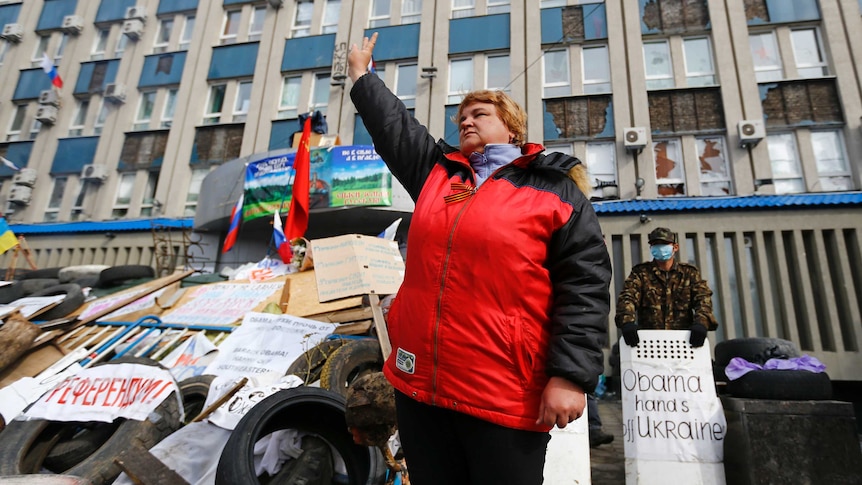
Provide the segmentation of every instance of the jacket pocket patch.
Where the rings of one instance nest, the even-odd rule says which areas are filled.
[[[409,352],[399,347],[396,354],[396,367],[403,372],[410,374],[415,374],[415,354]]]

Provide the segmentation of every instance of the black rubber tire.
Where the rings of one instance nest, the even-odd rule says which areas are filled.
[[[103,265],[89,264],[91,265],[77,265],[65,267],[59,271],[58,278],[61,283],[69,283],[81,278],[87,278],[91,277],[98,278],[102,271],[103,271],[111,266]]]
[[[94,485],[104,485],[112,483],[122,471],[113,461],[119,454],[137,444],[149,449],[157,443],[180,427],[180,411],[177,398],[172,392],[155,410],[147,421],[119,420],[115,431],[102,445],[86,458],[74,466],[66,470],[49,470],[50,472],[76,476],[87,479]],[[0,435],[0,476],[39,473],[45,465],[44,460],[49,452],[63,436],[69,436],[80,423],[58,422],[43,420],[20,421],[14,420],[9,423]],[[95,365],[109,365],[121,363],[137,363],[160,366],[157,362],[150,359],[131,357],[125,357],[112,361]]]
[[[32,294],[50,287],[55,286],[60,284],[59,279],[53,278],[33,278],[35,279],[22,280],[20,283],[22,288],[23,296],[31,296]]]
[[[326,361],[321,372],[321,387],[335,392],[346,397],[348,388],[352,382],[363,375],[373,372],[382,371],[384,361],[378,339],[359,339],[350,341],[335,351]]]
[[[45,278],[58,279],[59,272],[63,267],[50,267],[52,268],[47,268],[32,270],[25,273],[20,274],[16,279],[23,280]]]
[[[94,287],[98,284],[99,280],[99,276],[87,276],[81,277],[76,279],[72,281],[73,284],[77,284],[82,288],[89,288]]]
[[[11,284],[0,287],[0,304],[7,304],[20,298],[24,296],[24,289],[23,282],[19,281],[16,281]]]
[[[216,376],[213,375],[201,375],[187,378],[178,383],[181,393],[183,404],[184,413],[183,424],[187,424],[198,415],[203,410],[212,382]]]
[[[127,280],[142,278],[151,278],[155,276],[155,271],[152,267],[144,265],[122,265],[108,268],[102,271],[99,275],[99,286],[108,287],[117,285]]]
[[[68,470],[78,464],[91,455],[109,439],[116,431],[120,423],[88,422],[90,423],[75,423],[79,427],[72,431],[72,435],[67,439],[62,439],[49,450],[42,465],[49,470]],[[71,428],[71,423],[66,423]]]
[[[31,296],[46,296],[65,295],[65,297],[59,304],[36,317],[37,320],[52,320],[64,317],[81,307],[86,299],[80,285],[69,283],[67,284],[55,285],[32,294]]]
[[[799,350],[794,343],[788,340],[773,338],[753,337],[755,338],[740,338],[723,341],[716,344],[714,353],[715,355],[715,363],[720,366],[726,366],[732,358],[739,357],[751,362],[762,364],[764,362],[757,362],[758,358],[766,351],[774,347],[776,352],[783,354],[790,358],[800,356]]]
[[[343,460],[347,472],[349,485],[370,485],[382,483],[385,467],[382,456],[376,448],[366,447],[355,444],[346,424],[345,415],[345,397],[320,388],[301,386],[276,392],[258,403],[248,411],[234,429],[223,450],[218,463],[215,479],[215,485],[260,484],[254,470],[253,450],[255,443],[272,432],[287,429],[293,429],[319,436],[332,446]]]
[[[295,375],[303,379],[305,384],[309,385],[320,379],[321,372],[326,361],[331,355],[345,344],[347,340],[339,338],[337,339],[327,339],[305,352],[294,361],[289,367],[286,373],[289,375]]]
[[[818,373],[802,370],[756,370],[747,373],[738,379],[727,381],[727,393],[731,396],[741,398],[797,401],[802,400],[829,400],[832,396],[832,388],[831,381],[826,373]]]

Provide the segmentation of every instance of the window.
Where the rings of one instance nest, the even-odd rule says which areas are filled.
[[[312,89],[312,95],[310,107],[309,107],[311,111],[317,110],[325,115],[326,113],[329,99],[330,89],[330,75],[329,71],[324,73],[316,73],[314,76],[314,81]]]
[[[129,206],[131,201],[134,187],[135,173],[123,173],[120,177],[112,213],[112,217],[115,218],[125,217],[128,213]]]
[[[677,138],[673,140],[659,140],[654,142],[655,168],[658,196],[680,196],[686,194],[685,187],[685,177],[680,142]]]
[[[154,91],[150,91],[148,92],[142,92],[140,98],[139,104],[133,128],[133,130],[147,130],[149,127],[155,102],[156,92]]]
[[[221,114],[224,101],[226,86],[224,83],[210,86],[210,89],[203,122],[206,125],[221,123]]]
[[[78,192],[73,203],[70,216],[71,221],[77,221],[82,220],[83,216],[85,216],[84,209],[84,203],[89,185],[87,181],[79,180]]]
[[[822,51],[818,31],[812,28],[807,29],[799,29],[791,31],[791,38],[798,77],[805,78],[821,77],[828,74],[828,69]]]
[[[33,123],[32,121],[29,135],[29,139],[34,141],[37,137],[40,130],[42,126],[42,124],[39,120],[34,118]]]
[[[337,32],[339,17],[341,6],[341,0],[326,0],[323,19],[321,27],[321,33],[324,34]]]
[[[699,137],[695,139],[700,169],[700,176],[701,194],[707,196],[722,196],[732,194],[731,179],[726,154],[724,138],[719,136],[711,136],[709,137]]]
[[[421,19],[422,7],[422,0],[402,0],[401,13],[401,24],[406,24],[419,23]]]
[[[55,62],[59,62],[62,58],[68,41],[68,35],[64,33],[61,36],[60,43],[57,48],[54,58]]]
[[[701,38],[688,38],[683,40],[684,57],[686,76],[686,85],[690,87],[715,85],[715,75],[710,40],[707,36]]]
[[[179,50],[188,50],[189,46],[191,42],[195,23],[195,16],[187,16],[184,24],[180,39]]]
[[[249,109],[252,86],[252,82],[250,81],[239,82],[237,95],[234,106],[233,119],[234,122],[242,122],[246,121]]]
[[[110,29],[104,28],[98,30],[94,42],[91,53],[91,60],[100,60],[104,58],[110,32]]]
[[[466,94],[472,89],[473,83],[473,60],[470,58],[466,59],[456,59],[450,60],[450,70],[448,104],[459,103]]]
[[[209,169],[196,169],[192,171],[190,184],[187,193],[184,214],[185,217],[190,217],[195,215],[197,205],[203,180],[209,172]]]
[[[94,124],[94,134],[99,135],[102,133],[104,125],[106,121],[108,113],[108,107],[103,99],[100,104],[99,113],[96,120]]]
[[[301,76],[290,76],[283,79],[283,83],[281,96],[278,115],[278,119],[288,119],[297,118],[298,114],[298,108],[301,85]]]
[[[609,63],[608,50],[607,46],[597,46],[593,47],[583,47],[582,54],[583,94],[607,93],[611,91]]]
[[[603,188],[607,186],[617,186],[617,179],[615,155],[616,151],[615,143],[611,142],[586,143],[586,165],[590,182],[593,188],[592,197],[605,197]],[[617,197],[619,193],[617,190]]]
[[[569,58],[567,50],[552,50],[544,53],[543,58],[543,97],[548,98],[548,97],[567,96],[571,94],[571,81],[569,65]]]
[[[50,35],[40,35],[31,59],[33,67],[38,67],[41,62],[44,53],[47,53],[50,39]]]
[[[510,12],[510,0],[487,0],[487,15],[495,14],[506,13]]]
[[[487,56],[486,61],[486,76],[485,87],[488,89],[508,90],[510,79],[510,56],[506,54],[504,55]]]
[[[779,54],[775,36],[773,32],[750,34],[749,39],[756,79],[760,83],[781,80],[783,76],[783,69]]]
[[[168,90],[166,95],[165,102],[160,123],[160,128],[169,128],[172,126],[172,122],[175,112],[176,105],[177,89],[173,88]]]
[[[117,42],[114,53],[114,57],[117,58],[121,57],[125,50],[129,38],[125,35],[121,34],[117,38]]]
[[[475,15],[475,0],[452,0],[452,11],[451,18],[455,19],[456,18],[470,17]]]
[[[540,8],[544,9],[545,8],[559,7],[563,7],[567,4],[566,0],[541,0],[540,4]]]
[[[293,38],[309,36],[311,33],[310,29],[313,10],[313,0],[299,0],[296,5],[296,9],[294,21],[291,30],[291,37]]]
[[[64,195],[67,182],[67,177],[54,177],[53,182],[53,186],[50,198],[43,217],[43,222],[54,222],[58,220],[59,211],[62,203],[63,193]]]
[[[789,133],[767,135],[768,151],[772,169],[775,192],[780,194],[805,192],[806,188],[804,182],[798,157],[798,153],[794,135]]]
[[[401,100],[407,108],[414,108],[416,95],[417,85],[418,68],[417,64],[402,64],[397,66],[395,84],[396,86],[395,93]]]
[[[843,138],[840,131],[813,131],[810,135],[819,178],[820,187],[821,191],[842,191],[853,190],[853,186],[850,169],[845,154]]]
[[[646,80],[647,89],[653,89],[674,88],[673,72],[670,54],[669,45],[667,41],[658,41],[654,42],[647,42],[643,44]]]
[[[255,7],[252,14],[249,30],[248,39],[251,42],[260,40],[262,35],[266,13],[266,9],[265,5],[260,7]]]
[[[23,104],[21,105],[17,105],[15,113],[11,120],[10,125],[7,131],[6,140],[8,142],[20,140],[21,132],[26,114],[28,104]]]
[[[152,171],[148,173],[147,181],[141,201],[141,206],[140,215],[146,217],[153,216],[154,209],[159,209],[160,203],[156,201],[155,196],[156,188],[159,178],[159,171]]]
[[[369,16],[369,28],[382,27],[390,25],[390,12],[391,0],[372,0],[371,5],[371,10]]]
[[[226,11],[220,40],[221,45],[236,43],[241,14],[241,10]]]
[[[154,53],[160,53],[167,52],[174,25],[174,19],[162,19],[159,24],[158,30],[157,32],[153,50]]]
[[[84,131],[87,113],[89,106],[89,100],[79,100],[77,103],[76,109],[69,131],[69,137],[77,137],[82,136]]]

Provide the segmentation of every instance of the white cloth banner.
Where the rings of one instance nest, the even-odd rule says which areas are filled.
[[[187,339],[159,362],[169,369],[172,374],[178,382],[190,377],[198,376],[203,374],[206,368],[215,358],[218,352],[218,348],[205,336],[203,332],[199,332],[192,337]]]
[[[233,430],[245,414],[255,405],[267,397],[281,390],[293,388],[303,385],[303,380],[295,375],[283,376],[275,382],[261,383],[252,378],[243,387],[209,416],[208,421],[224,429]],[[217,377],[212,383],[205,405],[207,407],[236,384],[236,380]]]
[[[255,377],[259,383],[271,383],[284,376],[289,366],[307,350],[314,347],[336,328],[334,324],[285,315],[277,315],[265,313],[247,313],[241,325],[232,332],[219,346],[218,356],[203,373],[229,378]]]
[[[153,366],[127,363],[104,365],[85,369],[65,379],[35,402],[24,415],[24,419],[45,419],[55,421],[88,421],[111,422],[118,418],[124,418],[144,421],[173,391],[180,400],[180,391],[175,381],[168,370]]]
[[[720,463],[723,459],[723,444],[727,428],[722,406],[716,394],[708,345],[693,349],[688,342],[689,331],[655,330],[640,330],[639,335],[641,342],[637,347],[631,348],[621,341],[621,381],[623,404],[625,458],[644,460],[711,463]]]

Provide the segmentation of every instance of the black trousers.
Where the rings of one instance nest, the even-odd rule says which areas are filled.
[[[413,485],[542,485],[543,473],[547,445],[550,439],[549,433],[520,430],[494,424],[459,412],[420,403],[396,391],[396,407],[400,440],[404,452],[410,480]]]

